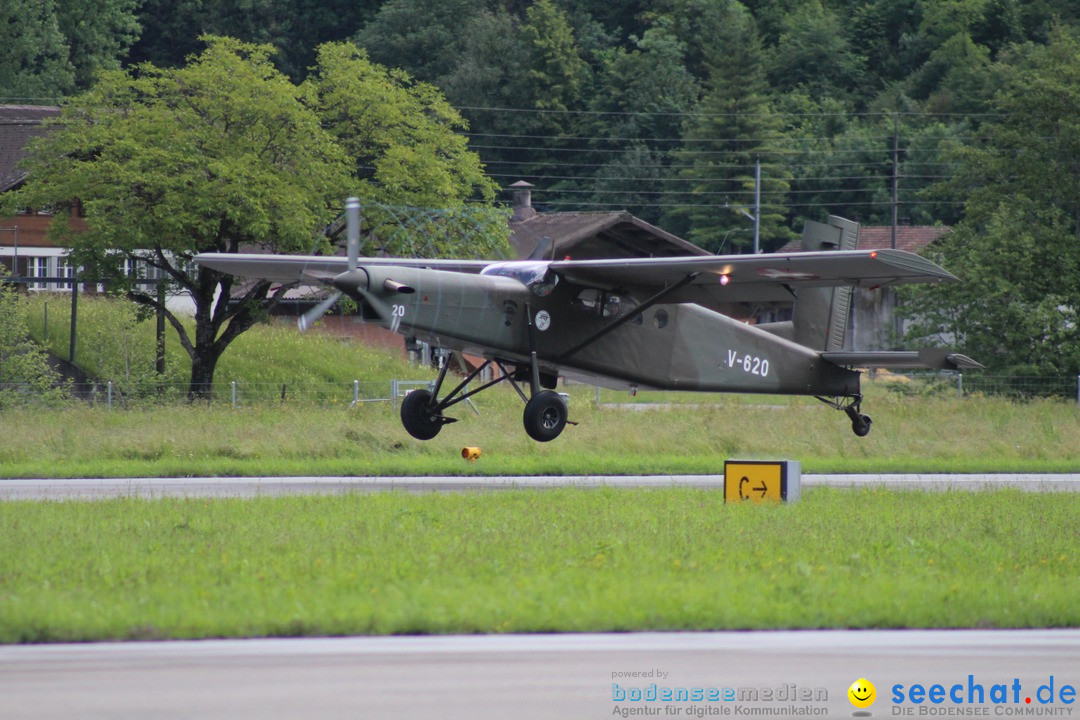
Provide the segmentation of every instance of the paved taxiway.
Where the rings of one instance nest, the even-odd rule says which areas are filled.
[[[538,476],[400,477],[241,477],[87,479],[0,479],[0,500],[91,499],[114,497],[248,497],[264,495],[317,494],[394,490],[414,492],[488,490],[569,486],[658,487],[677,486],[723,488],[723,475],[651,476]],[[1009,487],[1029,491],[1080,491],[1080,474],[877,474],[847,474],[825,475],[803,474],[801,482],[804,489],[822,486],[845,487],[885,487],[903,489],[948,490],[972,490]]]
[[[813,708],[815,717],[850,718],[855,710],[846,697],[847,688],[860,677],[876,684],[879,698],[870,709],[874,717],[898,716],[890,702],[893,684],[960,686],[961,708],[985,710],[987,717],[1003,717],[1001,710],[1054,709],[1059,716],[1080,715],[1074,704],[1040,704],[1035,693],[1052,679],[1057,696],[1064,685],[1080,686],[1080,630],[1030,631],[814,631],[792,632],[350,638],[180,642],[0,647],[0,716],[21,719],[116,718],[320,718],[467,719],[615,718],[619,708],[652,707],[660,717],[710,717],[693,708],[730,709],[729,717],[748,716],[747,709],[781,710],[756,717],[803,717],[790,708]],[[613,682],[621,689],[650,687],[750,689],[760,694],[757,702],[619,702],[613,699]],[[1020,681],[1020,703],[991,704],[988,698],[994,684],[1011,685]],[[765,690],[798,695],[805,688],[821,699],[810,702],[759,699]],[[971,683],[983,688],[984,704],[966,704]],[[906,705],[919,717],[919,708],[945,709],[926,702]]]

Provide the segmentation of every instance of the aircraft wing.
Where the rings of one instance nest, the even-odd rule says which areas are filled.
[[[275,282],[286,283],[296,282],[307,283],[325,283],[348,269],[348,258],[336,256],[309,256],[262,254],[202,253],[195,256],[194,261],[202,266],[242,277],[268,279]],[[364,257],[359,259],[362,266],[385,265],[403,267],[419,267],[471,273],[478,273],[492,262],[483,260],[444,260]]]
[[[621,288],[647,295],[682,280],[691,273],[700,273],[689,285],[667,300],[671,302],[694,302],[708,306],[734,302],[766,302],[792,300],[792,290],[801,287],[851,286],[872,288],[912,283],[930,283],[957,280],[953,275],[927,259],[905,251],[893,250],[857,250],[748,255],[553,261],[550,268],[569,281],[612,289]]]
[[[797,288],[834,286],[883,287],[901,284],[955,281],[955,277],[929,260],[905,251],[893,250],[857,250],[748,255],[633,258],[553,261],[549,267],[569,282],[608,289],[619,289],[647,296],[697,273],[692,282],[667,298],[667,302],[691,302],[714,308],[725,303],[789,301]],[[203,253],[194,258],[198,264],[242,277],[267,279],[277,282],[325,283],[347,269],[347,259],[339,256],[301,256],[261,254]],[[478,273],[493,262],[485,260],[455,260],[364,257],[360,259],[361,266],[391,266],[428,268],[455,272]]]

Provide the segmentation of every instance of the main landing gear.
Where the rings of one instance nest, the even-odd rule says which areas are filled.
[[[857,437],[864,437],[870,433],[872,421],[868,415],[861,414],[862,394],[849,397],[835,399],[820,397],[818,399],[833,407],[846,413],[851,420],[852,430]]]
[[[406,395],[401,404],[401,421],[406,431],[416,439],[429,440],[437,436],[444,425],[456,422],[456,418],[446,417],[444,410],[500,382],[509,381],[526,403],[523,415],[524,428],[529,436],[539,442],[548,442],[558,437],[568,423],[568,407],[562,396],[550,389],[543,389],[540,373],[533,362],[531,369],[516,368],[516,372],[510,373],[498,360],[487,360],[439,401],[438,396],[449,366],[449,362],[444,363],[433,390],[416,390]],[[502,371],[501,376],[469,392],[463,392],[467,385],[494,363]],[[516,382],[525,379],[527,375],[530,382],[531,397],[527,397]],[[546,384],[554,385],[555,377],[545,375]]]

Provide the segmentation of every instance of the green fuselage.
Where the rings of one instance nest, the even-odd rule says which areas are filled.
[[[698,305],[657,303],[640,312],[634,310],[644,301],[615,290],[585,287],[561,282],[542,297],[514,278],[416,268],[367,266],[338,277],[334,282],[340,289],[373,308],[391,330],[435,345],[519,365],[528,363],[531,348],[535,347],[541,371],[607,386],[701,391],[851,396],[859,393],[859,373],[825,362],[816,351]]]

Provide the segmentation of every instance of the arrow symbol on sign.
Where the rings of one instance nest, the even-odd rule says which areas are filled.
[[[767,487],[763,481],[761,481],[761,485],[757,487],[751,488],[755,491],[759,493],[759,497],[765,497],[767,491]]]

